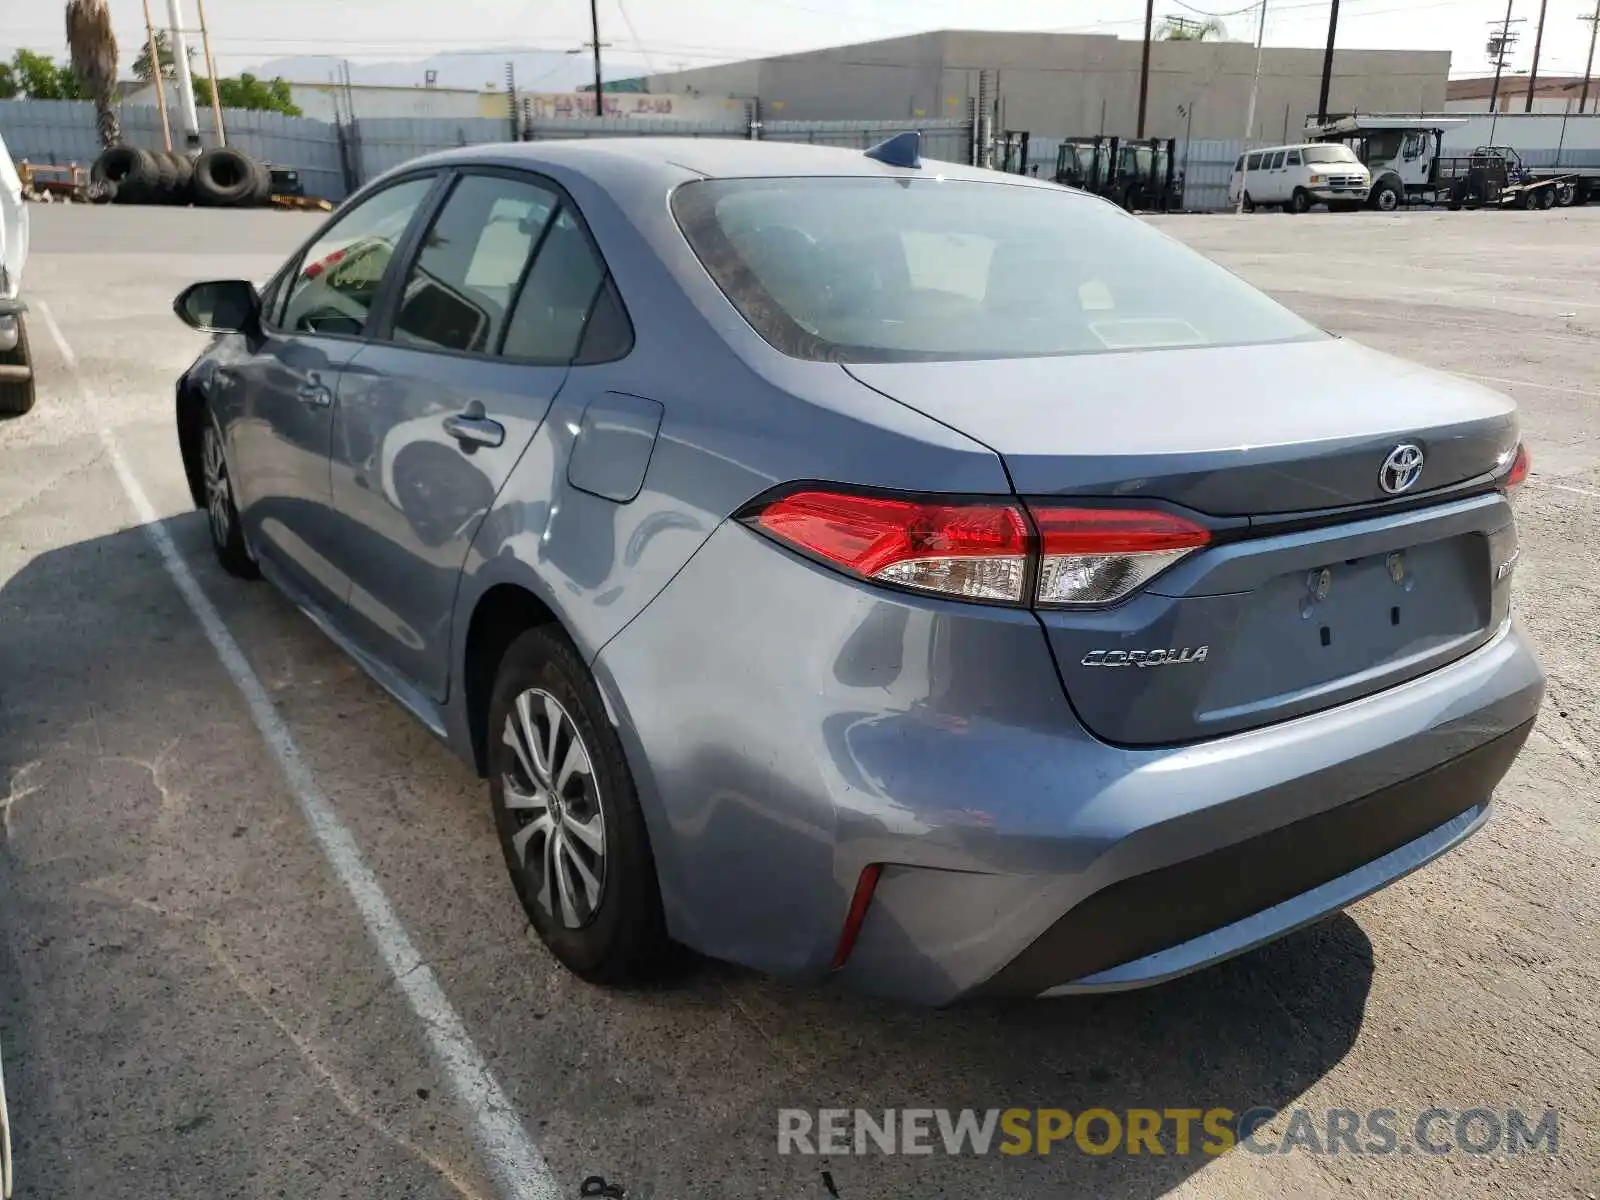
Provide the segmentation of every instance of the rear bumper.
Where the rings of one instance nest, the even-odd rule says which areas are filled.
[[[1476,829],[1540,705],[1545,681],[1520,628],[1508,621],[1489,642],[1447,666],[1362,699],[1263,728],[1179,747],[1114,747],[1087,734],[1066,702],[1039,623],[1031,614],[887,593],[851,584],[737,526],[723,526],[652,605],[597,656],[595,667],[641,792],[673,936],[706,953],[783,975],[826,977],[857,880],[870,863],[884,866],[854,950],[835,978],[861,990],[931,1005],[975,995],[1022,995],[1141,986],[1193,970],[1290,931],[1407,873]]]
[[[1445,764],[1352,802],[1169,867],[1119,881],[1077,904],[980,989],[987,994],[1056,994],[1127,989],[1160,982],[1238,954],[1349,905],[1452,849],[1488,821],[1489,793],[1507,770],[1531,731],[1531,721]]]

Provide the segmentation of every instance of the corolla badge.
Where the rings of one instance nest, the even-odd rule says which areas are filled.
[[[1416,484],[1420,477],[1425,459],[1422,449],[1413,443],[1403,443],[1396,446],[1384,460],[1379,473],[1379,484],[1385,492],[1394,495],[1402,494]]]
[[[1103,668],[1151,667],[1205,663],[1209,653],[1209,646],[1204,645],[1196,648],[1141,650],[1091,650],[1081,660],[1081,666]]]

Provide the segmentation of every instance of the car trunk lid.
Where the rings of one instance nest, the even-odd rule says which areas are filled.
[[[1358,698],[1434,669],[1483,644],[1506,617],[1515,539],[1509,504],[1498,492],[1468,486],[1506,468],[1517,439],[1513,405],[1493,392],[1353,345],[1332,339],[1248,348],[1201,348],[1063,358],[950,363],[849,364],[858,380],[987,444],[1001,455],[1017,492],[1033,505],[1114,503],[1185,509],[1214,527],[1217,539],[1111,607],[1038,610],[1067,693],[1085,724],[1099,736],[1123,744],[1171,744],[1253,728]],[[1400,445],[1415,445],[1424,459],[1418,478],[1397,497],[1383,484],[1384,464]]]

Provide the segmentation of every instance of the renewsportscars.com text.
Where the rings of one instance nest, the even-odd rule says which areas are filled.
[[[1386,1108],[1361,1111],[1344,1108],[1291,1110],[1280,1133],[1266,1129],[1281,1113],[1265,1106],[1238,1113],[1228,1108],[1090,1109],[1075,1112],[1056,1108],[960,1109],[783,1109],[778,1111],[778,1153],[839,1156],[876,1154],[1043,1155],[1058,1153],[1152,1155],[1221,1155],[1237,1148],[1254,1154],[1410,1155],[1558,1153],[1558,1120],[1556,1111],[1428,1108],[1412,1114]]]

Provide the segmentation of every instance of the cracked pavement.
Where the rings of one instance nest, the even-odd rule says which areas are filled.
[[[37,207],[28,296],[48,303],[81,363],[85,400],[42,326],[35,331],[42,395],[34,413],[0,427],[0,1021],[17,1140],[19,1198],[493,1197],[494,1190],[415,1019],[326,863],[239,696],[144,537],[97,434],[107,423],[181,553],[227,624],[414,941],[568,1194],[595,1174],[639,1197],[1309,1196],[1590,1197],[1600,1189],[1600,803],[1594,787],[1600,734],[1600,313],[1600,212],[1159,218],[1159,223],[1330,329],[1403,356],[1490,380],[1519,399],[1535,472],[1522,497],[1518,604],[1551,673],[1548,702],[1487,828],[1461,849],[1337,918],[1219,968],[1146,993],[924,1013],[698,962],[651,992],[602,993],[560,972],[528,931],[506,880],[482,785],[271,590],[222,577],[185,491],[172,426],[172,382],[202,345],[169,314],[172,295],[198,277],[266,277],[317,220],[292,214]],[[774,1153],[778,1107],[1391,1107],[1415,1112],[1430,1106],[1560,1111],[1558,1155],[1331,1158],[1291,1155],[799,1159]]]

